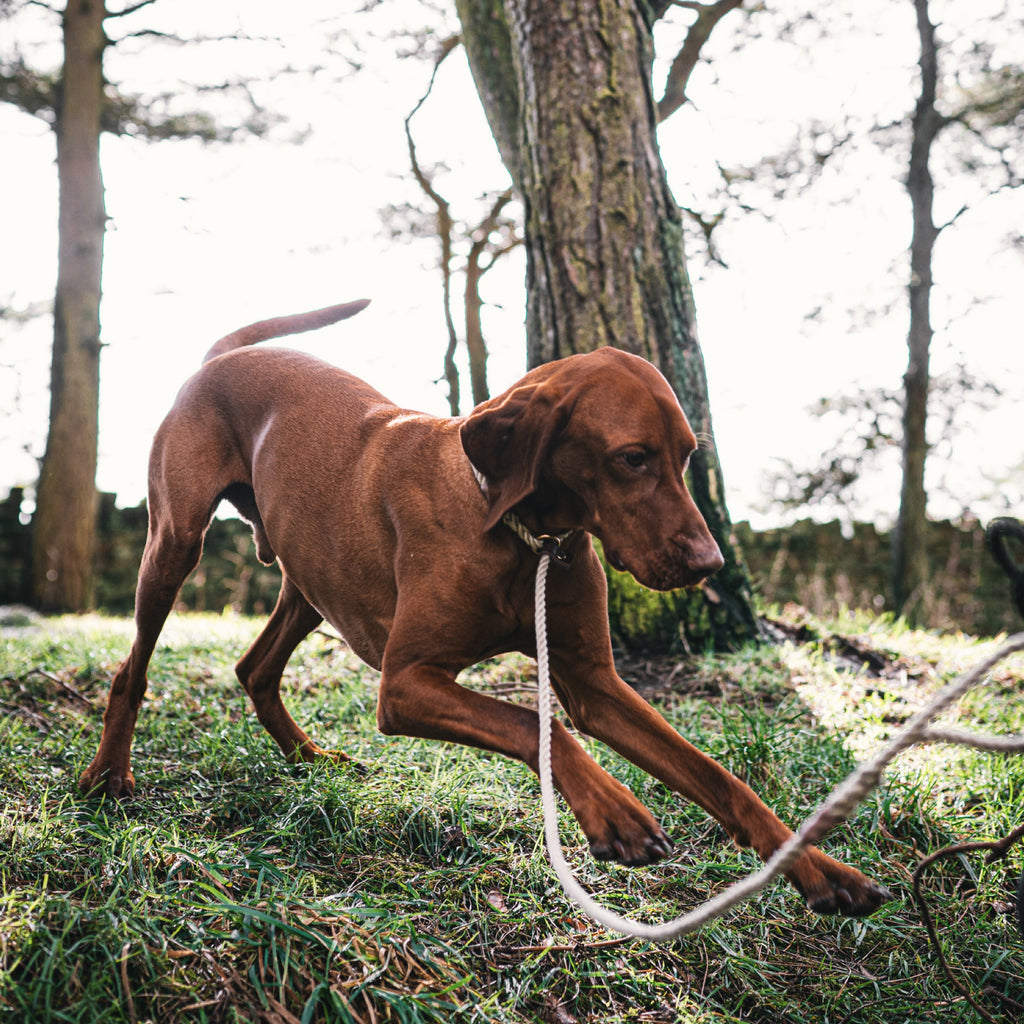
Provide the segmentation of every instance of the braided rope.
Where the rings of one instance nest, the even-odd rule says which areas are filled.
[[[984,737],[928,729],[929,721],[961,696],[1004,658],[1024,649],[1024,633],[1013,636],[979,664],[944,687],[929,704],[909,720],[884,747],[852,773],[761,868],[688,913],[666,923],[648,924],[622,916],[598,904],[580,885],[566,861],[558,830],[558,813],[552,777],[551,756],[551,725],[552,711],[546,627],[546,580],[549,556],[544,552],[539,559],[535,588],[535,615],[538,674],[538,712],[540,723],[538,761],[546,843],[551,862],[566,894],[603,927],[642,939],[662,941],[691,933],[764,888],[768,883],[792,864],[804,848],[820,840],[830,829],[850,815],[860,802],[879,784],[884,767],[898,754],[917,742],[952,741],[991,750],[1024,752],[1024,736]]]

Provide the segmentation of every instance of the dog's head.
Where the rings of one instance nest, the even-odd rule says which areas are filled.
[[[490,510],[484,529],[491,529],[516,504],[540,514],[573,519],[546,523],[548,528],[582,526],[601,541],[608,561],[652,589],[667,590],[696,584],[722,567],[722,555],[683,481],[688,462],[698,444],[668,382],[650,363],[617,349],[607,348],[549,363],[532,371],[505,393],[478,406],[461,425],[462,445],[469,459],[486,478]]]

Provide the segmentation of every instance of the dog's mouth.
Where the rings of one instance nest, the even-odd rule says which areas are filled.
[[[604,547],[604,553],[608,564],[615,570],[628,573],[644,587],[657,591],[667,591],[698,586],[722,567],[723,561],[716,545],[713,558],[710,554],[699,565],[692,565],[689,561],[665,556],[648,560],[643,564],[631,565],[617,550]]]
[[[605,555],[608,562],[612,567],[618,571],[626,572],[629,571],[619,554],[616,551],[605,548]]]
[[[678,567],[673,567],[674,571],[666,572],[664,566],[656,567],[649,565],[637,565],[628,563],[617,550],[605,548],[605,556],[609,565],[617,571],[627,573],[643,586],[655,590],[670,590],[686,585],[682,577],[690,575],[678,571]]]

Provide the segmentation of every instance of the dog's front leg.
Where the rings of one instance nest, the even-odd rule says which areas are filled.
[[[468,690],[455,682],[454,673],[423,662],[397,667],[385,658],[377,709],[378,726],[382,732],[456,742],[500,753],[519,760],[538,772],[538,718],[535,711]],[[631,866],[662,860],[672,847],[657,821],[628,789],[599,767],[563,727],[555,723],[552,733],[552,766],[555,786],[572,809],[597,859],[612,859]]]
[[[719,821],[737,845],[751,847],[766,860],[793,834],[745,783],[683,739],[656,710],[623,682],[609,665],[591,664],[588,671],[580,672],[583,656],[578,652],[571,658],[552,654],[553,682],[562,702],[578,729],[604,742],[687,799],[693,801]],[[815,847],[807,847],[787,873],[787,877],[816,912],[861,916],[873,912],[890,894],[857,870],[830,858]]]

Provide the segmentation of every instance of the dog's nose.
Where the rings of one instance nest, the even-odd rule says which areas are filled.
[[[724,558],[718,545],[713,539],[709,539],[709,543],[695,553],[691,567],[694,571],[705,577],[711,576],[721,570],[724,565]]]
[[[724,558],[717,543],[708,532],[706,535],[697,537],[687,536],[674,539],[674,543],[680,548],[688,571],[696,577],[703,579],[716,574],[724,565]]]

